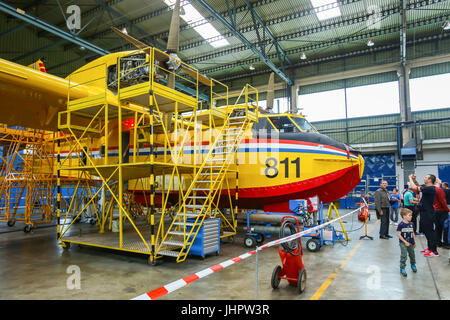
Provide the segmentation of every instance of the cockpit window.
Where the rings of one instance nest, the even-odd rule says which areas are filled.
[[[270,117],[260,117],[258,122],[253,125],[253,130],[267,130],[268,132],[276,129],[280,132],[292,133],[299,132],[318,132],[306,119],[302,118],[283,116],[272,116]]]
[[[268,120],[264,117],[260,117],[257,123],[254,123],[252,129],[257,130],[267,130],[269,133],[271,130],[275,130]]]
[[[279,131],[280,132],[299,132],[298,128],[297,128],[287,116],[283,116],[279,117],[270,117],[270,119],[273,124]]]
[[[303,118],[299,118],[293,117],[293,121],[300,127],[303,132],[316,132],[316,130],[307,120]]]

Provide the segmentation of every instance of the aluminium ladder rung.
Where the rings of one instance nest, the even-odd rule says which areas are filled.
[[[192,213],[186,213],[185,216],[191,218],[195,218],[199,216],[200,214],[199,212],[198,214]]]
[[[202,205],[195,205],[189,204],[184,206],[187,208],[201,208],[204,206]]]
[[[175,222],[172,224],[176,225],[180,225],[191,226],[189,227],[195,226],[195,223],[189,222]]]
[[[167,240],[163,242],[164,245],[179,246],[184,246],[184,242],[182,241],[171,240]]]
[[[175,251],[165,250],[161,251],[159,251],[158,254],[166,256],[178,257],[179,256],[179,252]]]
[[[190,234],[189,233],[189,232],[184,233],[186,232],[176,231],[168,231],[167,233],[172,235],[183,236]]]
[[[209,197],[205,196],[189,196],[186,198],[191,199],[206,199]]]

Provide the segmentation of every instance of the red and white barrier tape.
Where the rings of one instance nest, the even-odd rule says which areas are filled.
[[[256,248],[256,250],[251,251],[208,268],[178,280],[159,288],[143,294],[131,300],[154,300],[183,287],[190,283],[223,269],[247,258],[253,255],[258,251],[263,250],[269,247],[294,240],[312,232],[323,228],[356,212],[362,210],[359,208],[342,216],[315,227],[310,228],[307,230],[279,239],[269,242],[262,246]]]

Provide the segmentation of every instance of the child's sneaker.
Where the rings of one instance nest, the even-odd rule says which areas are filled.
[[[406,269],[404,268],[402,268],[401,267],[400,272],[403,277],[407,277]]]
[[[428,248],[426,249],[419,252],[423,254],[430,252],[430,251]]]
[[[439,256],[438,252],[428,251],[430,252],[424,253],[424,256],[428,257]]]
[[[412,270],[415,274],[417,272],[417,268],[416,265],[412,264],[411,267]]]

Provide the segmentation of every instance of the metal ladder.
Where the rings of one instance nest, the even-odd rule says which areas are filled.
[[[185,194],[181,205],[161,241],[157,246],[155,253],[157,255],[177,257],[177,262],[181,262],[185,260],[194,241],[203,224],[204,219],[211,216],[214,202],[221,189],[222,183],[226,177],[230,166],[234,159],[234,155],[245,132],[251,122],[246,115],[242,116],[232,116],[233,112],[227,117],[221,130]]]

